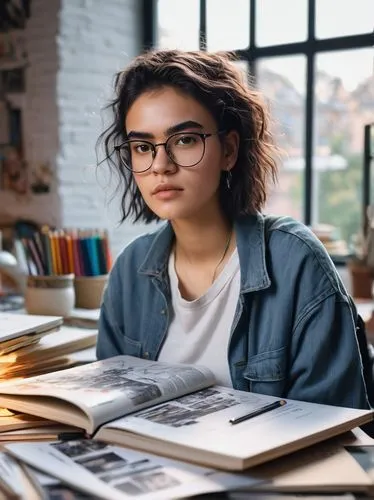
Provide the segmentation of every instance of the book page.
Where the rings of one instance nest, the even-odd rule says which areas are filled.
[[[90,494],[89,496],[64,483],[60,480],[54,477],[41,472],[34,468],[26,465],[23,466],[35,488],[39,493],[38,499],[45,500],[49,499],[62,500],[96,500],[99,498]]]
[[[0,384],[0,403],[5,407],[34,414],[45,414],[40,412],[48,396],[48,408],[53,404],[52,398],[67,401],[83,411],[91,422],[90,426],[85,428],[90,434],[101,424],[124,415],[185,394],[210,386],[214,383],[214,376],[209,370],[203,367],[184,365],[172,365],[165,363],[147,361],[129,356],[119,356],[89,364],[18,381]],[[61,416],[54,414],[53,418],[64,423],[79,425],[69,420],[70,410],[60,405],[59,409]],[[33,400],[24,396],[40,396]]]
[[[374,493],[374,445],[364,445],[362,446],[346,446],[345,448],[348,452],[366,472],[370,478],[373,484],[372,493]]]
[[[79,349],[83,349],[94,346],[96,344],[97,336],[97,330],[90,330],[79,328],[61,326],[57,332],[51,333],[42,337],[38,343],[17,350],[13,355],[13,360],[9,355],[9,361],[16,362],[26,356],[28,361],[34,357],[42,356],[43,360],[47,355],[51,357],[51,353],[54,357],[57,355],[69,354]],[[4,357],[2,361],[6,362],[8,357]]]
[[[6,491],[7,495],[14,498],[29,498],[28,494],[28,490],[25,489],[26,483],[24,479],[24,473],[17,461],[7,454],[0,451],[0,484],[2,488]],[[4,498],[0,492],[0,499]]]
[[[10,444],[5,446],[6,450],[23,462],[63,481],[77,489],[100,498],[118,500],[136,497],[139,500],[164,500],[188,497],[194,495],[205,493],[224,491],[228,489],[247,488],[260,483],[255,477],[221,473],[208,468],[199,467],[151,455],[109,445],[91,440],[77,440],[68,442]]]
[[[251,469],[258,476],[268,480],[260,489],[268,491],[286,492],[323,491],[333,492],[343,491],[367,491],[372,484],[370,478],[349,453],[334,439],[309,447],[305,450],[298,451],[287,456],[287,459],[281,458]]]
[[[17,413],[14,413],[9,410],[4,408],[0,408],[0,435],[5,432],[21,429],[40,427],[50,425],[51,421],[41,418],[29,415]]]
[[[32,333],[36,333],[52,329],[62,324],[62,317],[52,316],[44,316],[9,313],[4,313],[0,312],[0,342],[1,342],[16,338],[22,335]]]
[[[372,419],[373,412],[369,410],[359,410],[288,400],[285,405],[273,410],[235,425],[230,424],[230,420],[246,414],[277,400],[273,397],[239,391],[228,388],[215,386],[151,408],[107,424],[98,431],[96,438],[141,448],[143,446],[156,446],[148,449],[158,453],[169,453],[169,446],[173,443],[173,453],[184,453],[188,449],[194,459],[207,452],[224,458],[229,468],[229,458],[234,458],[235,467],[247,465],[256,465],[265,461],[302,448],[340,433]],[[138,436],[149,436],[149,440],[142,440]],[[126,431],[121,440],[121,432]]]
[[[42,373],[41,364],[45,364],[51,362],[53,370],[49,369],[48,371],[55,371],[60,368],[58,364],[63,356],[67,356],[77,351],[90,348],[94,349],[96,343],[97,331],[66,327],[62,327],[56,332],[42,336],[39,341],[20,348],[9,354],[1,356],[0,375],[0,379],[6,380],[17,377],[24,376],[40,375]],[[97,360],[91,356],[91,361]],[[46,368],[52,368],[48,364]],[[64,365],[68,364],[65,361]],[[45,369],[44,373],[48,372]],[[53,366],[54,362],[56,366]]]
[[[0,433],[0,444],[12,442],[44,441],[55,441],[59,439],[59,434],[69,433],[73,433],[77,432],[77,427],[67,426],[63,424],[54,424],[42,427],[36,427],[11,431],[4,432]]]

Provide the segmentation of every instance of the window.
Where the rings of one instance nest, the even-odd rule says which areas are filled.
[[[305,176],[304,147],[306,61],[303,55],[287,56],[273,58],[261,58],[257,64],[257,82],[268,101],[271,113],[273,132],[276,142],[286,154],[284,156],[279,166],[279,176],[277,185],[271,194],[266,208],[267,212],[275,214],[287,214],[299,220],[303,219],[304,182]]]
[[[159,48],[177,48],[185,50],[195,50],[199,48],[199,35],[200,31],[199,26],[199,0],[191,0],[183,4],[174,0],[158,0],[157,5],[157,44]]]
[[[323,223],[339,230],[340,247],[347,252],[362,223],[362,217],[364,126],[374,120],[374,86],[372,74],[373,52],[365,48],[346,51],[324,52],[316,56],[314,96],[314,116],[313,177],[312,219],[313,223]]]
[[[373,61],[374,57],[372,37],[374,13],[374,0],[230,0],[190,0],[184,3],[173,0],[155,0],[143,4],[152,6],[149,12],[157,12],[155,36],[148,32],[144,37],[158,47],[180,47],[186,49],[228,50],[236,52],[239,59],[237,63],[244,73],[254,76],[256,84],[264,93],[269,103],[274,120],[273,129],[279,145],[287,152],[280,168],[279,183],[271,194],[266,211],[291,215],[310,225],[327,228],[339,242],[332,253],[343,254],[349,253],[353,237],[362,230],[365,195],[364,176],[364,127],[373,122],[374,111]]]
[[[243,49],[248,47],[249,41],[249,4],[248,0],[235,0],[235,9],[232,8],[232,3],[227,1],[207,0],[206,7],[206,25],[207,31],[206,35],[207,43],[207,49],[210,51]]]
[[[267,46],[285,44],[294,42],[305,41],[307,38],[307,0],[259,0],[256,4],[256,44],[259,46]]]
[[[316,37],[320,39],[353,35],[372,32],[374,23],[374,4],[373,0],[341,0],[338,2],[335,0],[316,0]]]

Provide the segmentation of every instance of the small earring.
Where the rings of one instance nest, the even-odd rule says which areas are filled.
[[[227,189],[229,190],[231,189],[232,175],[231,171],[229,171],[231,170],[227,171],[226,176],[226,181]]]

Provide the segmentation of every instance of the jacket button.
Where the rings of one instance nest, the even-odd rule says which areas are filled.
[[[143,357],[145,359],[149,359],[149,352],[144,352]]]
[[[166,313],[166,309],[162,309],[161,312],[162,315],[165,315]]]

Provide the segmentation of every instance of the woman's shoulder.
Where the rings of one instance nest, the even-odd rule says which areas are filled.
[[[324,258],[329,257],[324,246],[311,229],[303,223],[289,216],[279,216],[267,215],[264,216],[265,238],[270,245],[272,244],[285,245],[290,244],[290,251],[294,247],[298,252],[302,249],[307,253],[311,253],[317,257],[321,256]]]
[[[282,217],[270,216],[264,216],[265,228],[265,234],[267,250],[271,256],[272,262],[281,266],[285,264],[285,260],[293,263],[292,268],[298,273],[301,269],[304,275],[304,273],[315,278],[324,276],[328,281],[334,290],[341,291],[341,283],[336,269],[325,247],[309,227],[291,217],[286,216]]]

